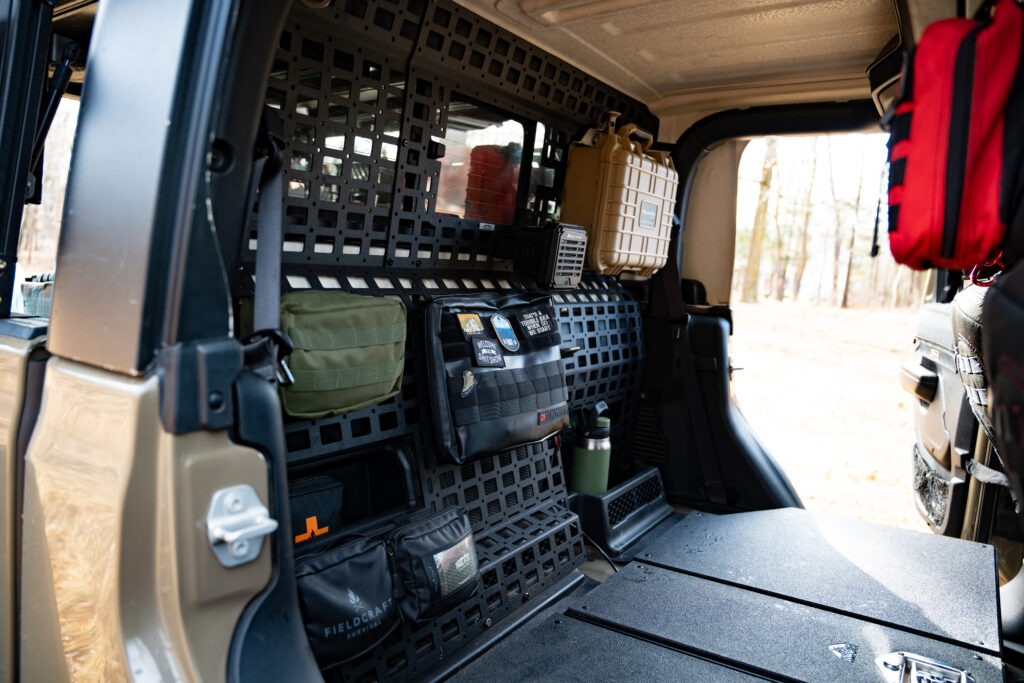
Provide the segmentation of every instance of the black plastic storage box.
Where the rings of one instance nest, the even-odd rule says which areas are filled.
[[[570,508],[578,514],[585,533],[616,559],[644,534],[674,512],[666,499],[659,469],[648,466],[638,466],[636,474],[598,496],[581,493],[573,493],[569,498]]]

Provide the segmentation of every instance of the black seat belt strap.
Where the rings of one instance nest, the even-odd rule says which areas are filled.
[[[257,238],[253,311],[253,333],[245,342],[246,364],[267,379],[289,386],[293,381],[290,371],[282,359],[293,350],[291,340],[280,328],[281,262],[282,244],[283,154],[284,150],[283,129],[275,109],[264,108],[257,147],[258,158],[254,161],[249,193],[249,210],[257,200]]]
[[[676,363],[683,385],[705,484],[705,491],[710,502],[724,505],[727,501],[724,484],[711,437],[710,426],[696,372],[689,336],[689,316],[685,310],[682,298],[681,278],[674,260],[671,256],[659,276],[663,284],[666,311],[673,336]]]
[[[281,200],[283,193],[283,183],[281,170],[271,171],[264,156],[254,166],[254,175],[258,168],[262,177],[259,187],[259,203],[257,211],[257,238],[253,324],[253,330],[272,330],[280,327],[280,290],[282,237]]]

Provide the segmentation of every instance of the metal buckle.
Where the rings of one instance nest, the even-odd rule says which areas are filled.
[[[289,367],[283,357],[277,361],[277,368],[276,377],[279,385],[285,387],[290,386],[294,384],[294,377]]]
[[[285,360],[294,350],[294,344],[286,333],[279,329],[258,330],[248,336],[244,341],[246,364],[252,366],[264,366],[273,364],[274,368],[272,378],[269,372],[263,375],[269,380],[273,378],[282,386],[291,386],[294,382],[294,377]],[[270,349],[274,349],[274,358],[269,358]]]

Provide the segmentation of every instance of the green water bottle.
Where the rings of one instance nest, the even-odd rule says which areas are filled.
[[[610,419],[606,417],[598,417],[595,422],[595,426],[572,447],[573,466],[570,487],[573,492],[595,495],[600,495],[607,491],[611,451],[610,432]]]

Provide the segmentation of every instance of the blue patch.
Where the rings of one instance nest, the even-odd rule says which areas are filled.
[[[498,338],[499,343],[507,350],[511,352],[519,351],[520,343],[516,336],[509,319],[501,314],[497,313],[490,317],[491,324]]]

